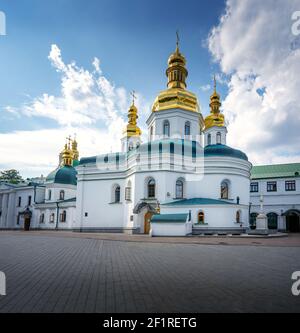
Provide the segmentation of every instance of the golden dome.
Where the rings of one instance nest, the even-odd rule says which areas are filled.
[[[136,106],[134,104],[134,93],[133,96],[133,100],[132,104],[129,109],[128,114],[128,123],[125,129],[123,134],[127,136],[128,137],[141,135],[141,131],[139,127],[137,125],[138,114],[138,110]]]
[[[210,104],[209,104],[211,111],[210,109],[210,114],[204,119],[205,129],[207,129],[214,126],[225,126],[225,120],[224,116],[220,111],[221,104],[220,99],[220,95],[217,93],[216,88],[216,80],[214,76],[214,91],[212,95],[210,97]]]
[[[184,56],[180,53],[179,46],[179,39],[177,39],[177,43],[175,51],[170,56],[168,60],[168,67],[166,71],[166,75],[168,79],[167,85],[167,89],[159,93],[153,104],[152,111],[154,112],[167,109],[178,108],[190,111],[199,112],[199,108],[197,98],[195,94],[186,90],[186,79],[188,75],[188,72],[185,66],[186,64],[186,60]]]
[[[68,144],[66,143],[63,150],[61,154],[62,154],[62,164],[65,166],[71,166],[72,164],[73,158],[73,154],[70,145],[70,138],[68,138],[69,142]]]

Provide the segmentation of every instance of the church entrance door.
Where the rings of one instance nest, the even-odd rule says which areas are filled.
[[[30,217],[26,217],[25,219],[24,217],[24,229],[25,231],[29,231],[30,227],[30,222],[31,218]]]
[[[144,234],[149,234],[150,230],[150,221],[153,214],[153,213],[148,211],[145,215],[144,218]]]
[[[290,214],[286,216],[286,227],[287,231],[292,232],[300,232],[300,220],[299,215],[298,215],[295,213],[290,213]]]

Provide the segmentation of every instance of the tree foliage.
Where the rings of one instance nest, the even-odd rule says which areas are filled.
[[[0,172],[0,182],[4,182],[13,184],[17,184],[22,182],[24,181],[20,174],[18,173],[20,172],[14,169],[9,169],[11,170],[5,170]]]

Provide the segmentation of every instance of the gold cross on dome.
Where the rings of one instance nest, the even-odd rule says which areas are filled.
[[[136,98],[135,91],[134,90],[130,93],[132,97],[132,103],[134,106],[134,103],[137,97]]]
[[[179,46],[179,42],[180,40],[179,36],[179,32],[177,29],[176,34],[176,42],[177,48]]]
[[[66,139],[68,143],[68,147],[70,147],[71,139],[71,135],[69,135]]]

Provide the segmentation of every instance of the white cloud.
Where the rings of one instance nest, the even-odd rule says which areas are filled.
[[[0,169],[14,168],[21,171],[21,174],[27,177],[37,176],[42,174],[45,176],[51,171],[57,167],[58,163],[58,155],[62,150],[67,136],[75,133],[78,141],[78,145],[80,156],[91,156],[112,151],[117,151],[120,147],[119,141],[114,139],[107,130],[88,127],[63,127],[56,129],[44,129],[33,131],[18,131],[10,133],[0,133],[0,140],[1,144],[0,149],[1,160]]]
[[[124,88],[116,87],[102,75],[99,58],[94,58],[92,64],[95,70],[91,72],[81,67],[78,67],[74,61],[68,64],[63,61],[61,52],[58,46],[54,44],[51,48],[48,58],[57,72],[61,73],[61,92],[59,96],[55,96],[45,93],[41,96],[35,98],[21,108],[20,112],[30,117],[36,116],[50,118],[56,121],[59,125],[66,126],[90,125],[95,123],[99,120],[103,121],[105,126],[109,126],[112,120],[117,122],[115,125],[122,125],[122,118],[127,111],[128,101],[127,94]]]
[[[92,72],[77,66],[75,62],[67,64],[63,61],[60,49],[57,45],[52,45],[48,58],[55,70],[61,74],[61,91],[59,97],[46,93],[33,99],[19,108],[9,106],[5,108],[6,112],[15,116],[42,117],[55,120],[57,124],[57,129],[41,129],[33,131],[17,131],[10,133],[0,133],[0,148],[1,160],[0,169],[13,168],[19,169],[24,176],[34,176],[47,173],[56,167],[59,153],[62,149],[67,135],[77,133],[81,156],[88,156],[113,151],[118,151],[120,147],[120,140],[127,121],[127,113],[130,102],[129,95],[124,87],[117,87],[102,74],[99,58],[94,57],[92,64],[94,69]],[[148,111],[149,106],[141,95],[137,93],[138,99],[136,103],[139,109],[140,120],[139,125],[143,122]]]
[[[270,0],[263,1],[255,0],[227,0],[226,12],[221,18],[218,26],[213,28],[208,39],[208,46],[214,58],[220,65],[223,74],[229,77],[229,92],[223,103],[224,112],[229,123],[228,130],[228,143],[245,151],[253,163],[276,163],[300,160],[299,144],[300,140],[300,96],[299,92],[300,80],[300,49],[292,50],[291,45],[295,37],[291,32],[291,15],[299,6],[299,1],[293,0],[275,2]]]
[[[200,86],[200,89],[205,92],[210,90],[211,88],[210,84],[208,84]]]

